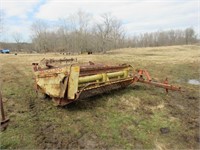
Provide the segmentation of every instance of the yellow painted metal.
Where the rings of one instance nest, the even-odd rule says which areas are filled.
[[[124,78],[128,77],[128,71],[130,70],[127,69],[125,70],[124,71]]]
[[[70,68],[68,67],[64,67],[62,68],[58,68],[46,70],[39,71],[35,72],[36,79],[36,83],[40,88],[43,92],[53,97],[60,97],[60,98],[64,97],[64,95],[66,88],[67,84],[65,79],[64,83],[62,82],[66,77],[68,74]]]
[[[109,81],[109,80],[106,73],[103,73],[102,76],[102,82],[104,82]]]
[[[91,82],[95,81],[98,82],[100,81],[103,82],[109,81],[110,78],[115,78],[115,77],[119,79],[123,77],[125,78],[128,77],[128,73],[129,69],[129,68],[122,71],[115,72],[109,73],[105,73],[93,75],[81,77],[79,77],[79,81],[78,82],[79,84]]]
[[[106,75],[110,78],[121,76],[125,75],[124,74],[124,72],[122,71],[120,71],[118,72],[109,73]]]
[[[79,66],[71,66],[69,78],[68,83],[68,93],[67,98],[70,99],[75,99],[75,94],[77,93],[78,89],[79,76],[80,68]]]
[[[101,80],[103,76],[101,75],[103,74],[98,74],[96,75],[92,75],[83,77],[79,77],[79,82],[77,82],[81,84],[82,83],[90,82],[98,80]]]

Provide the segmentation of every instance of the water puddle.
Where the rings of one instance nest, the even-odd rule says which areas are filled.
[[[187,83],[195,85],[200,85],[200,81],[199,81],[195,79],[191,79],[187,81],[189,82]]]

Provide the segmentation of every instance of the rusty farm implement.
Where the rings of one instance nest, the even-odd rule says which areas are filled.
[[[126,87],[131,84],[136,84],[134,83],[139,82],[152,85],[166,89],[166,93],[168,90],[181,91],[181,87],[176,87],[168,84],[168,80],[167,79],[162,83],[157,82],[153,82],[149,74],[146,70],[139,70],[135,72],[132,66],[127,64],[115,65],[100,64],[96,64],[92,62],[86,63],[78,63],[76,59],[66,59],[56,60],[52,59],[48,60],[44,59],[39,63],[32,63],[35,76],[36,90],[37,92],[41,92],[46,95],[50,96],[57,105],[62,106],[66,105],[77,100],[82,99],[117,89]]]
[[[1,131],[3,131],[7,128],[9,120],[10,119],[6,118],[4,110],[2,96],[1,91],[0,93],[0,102],[1,116]]]

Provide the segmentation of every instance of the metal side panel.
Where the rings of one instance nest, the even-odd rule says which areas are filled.
[[[77,93],[78,89],[79,74],[80,70],[80,66],[71,66],[69,78],[68,83],[68,91],[67,98],[70,99],[75,99],[75,94]]]
[[[64,97],[64,91],[66,91],[66,86],[67,86],[64,79],[67,78],[69,70],[69,67],[65,67],[63,68],[50,69],[46,70],[38,71],[34,74],[36,74],[36,83],[41,89],[44,93],[52,97]]]

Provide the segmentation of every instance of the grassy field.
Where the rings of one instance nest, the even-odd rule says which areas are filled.
[[[87,61],[110,63],[125,63],[130,64],[136,69],[146,69],[150,72],[151,76],[162,81],[167,77],[171,84],[181,86],[185,91],[184,93],[174,92],[170,92],[167,96],[164,90],[147,85],[139,84],[106,94],[100,95],[73,103],[65,107],[55,107],[52,101],[45,100],[41,98],[38,98],[34,90],[34,78],[31,63],[38,62],[43,58],[63,58],[64,56],[60,54],[17,54],[19,55],[10,54],[6,55],[0,54],[0,70],[1,88],[6,114],[10,119],[10,123],[6,131],[0,133],[0,144],[1,149],[53,149],[75,149],[79,148],[90,149],[178,149],[198,149],[200,144],[199,125],[199,85],[194,85],[188,84],[188,80],[193,79],[199,80],[199,63],[200,54],[198,51],[200,47],[192,44],[187,46],[177,46],[150,48],[133,48],[114,50],[110,51],[105,54],[66,56],[67,58],[76,57],[81,62],[89,62]],[[164,134],[159,130],[162,128],[167,128],[168,132]]]

